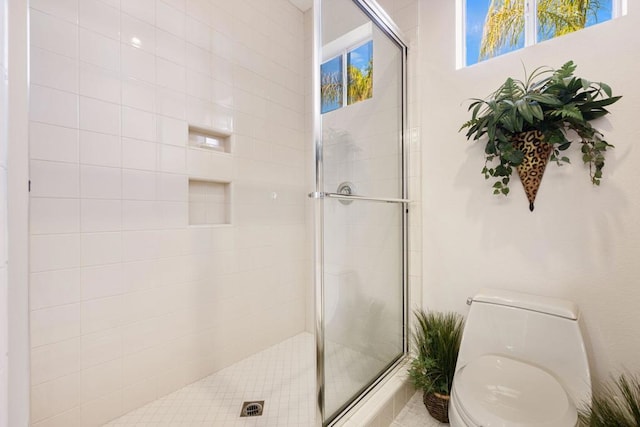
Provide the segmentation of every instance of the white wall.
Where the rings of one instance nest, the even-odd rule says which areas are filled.
[[[31,1],[31,260],[32,420],[35,426],[97,425],[304,330],[308,256],[305,228],[304,118],[303,59],[303,14],[286,0],[254,1],[198,0],[178,1],[137,1],[83,0],[79,2]],[[232,182],[232,222],[231,226],[188,227],[188,176]],[[221,155],[187,147],[187,125],[232,132],[232,153]]]
[[[629,2],[628,16],[460,70],[455,69],[455,2],[426,2],[420,2],[421,42],[424,48],[421,64],[423,145],[422,168],[423,172],[424,306],[437,309],[466,312],[465,300],[481,287],[490,286],[572,299],[581,306],[595,378],[601,380],[621,369],[640,370],[640,341],[637,336],[640,265],[637,260],[640,253],[640,193],[638,189],[640,152],[635,147],[640,136],[637,117],[640,112],[640,89],[636,83],[640,46],[637,29],[640,25],[640,9],[637,2]],[[570,59],[578,64],[577,74],[588,79],[610,83],[615,93],[625,97],[610,109],[612,114],[596,124],[616,148],[608,153],[603,182],[599,188],[590,184],[588,170],[582,165],[579,149],[571,148],[572,165],[559,168],[549,164],[537,198],[535,211],[531,213],[517,177],[513,181],[509,198],[492,196],[490,181],[485,181],[480,172],[484,162],[482,145],[468,143],[458,129],[468,118],[465,99],[489,95],[507,76],[522,77],[522,62],[529,71],[540,65],[558,67]]]

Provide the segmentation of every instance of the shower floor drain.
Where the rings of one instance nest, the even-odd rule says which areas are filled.
[[[264,404],[264,400],[260,401],[248,401],[243,403],[241,412],[240,417],[250,417],[261,416],[263,412]]]

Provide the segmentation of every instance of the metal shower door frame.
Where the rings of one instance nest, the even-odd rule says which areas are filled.
[[[322,0],[313,0],[313,52],[312,59],[313,73],[312,77],[313,127],[312,131],[314,146],[315,174],[315,191],[308,195],[314,199],[314,279],[315,295],[314,299],[315,317],[316,363],[316,427],[321,427],[335,425],[347,413],[358,404],[378,385],[386,379],[405,358],[409,350],[409,332],[408,328],[409,310],[408,263],[408,212],[409,204],[407,182],[407,159],[408,151],[406,146],[407,128],[407,59],[408,45],[399,29],[379,4],[374,0],[343,0],[354,2],[401,50],[401,77],[402,81],[401,96],[401,125],[400,134],[402,197],[395,199],[373,198],[324,192],[322,124],[320,89],[320,72],[322,45],[322,19],[321,12]],[[324,198],[359,200],[364,200],[387,203],[399,203],[403,204],[402,215],[402,278],[403,308],[402,312],[403,354],[368,387],[336,416],[325,423],[324,402],[325,393],[324,380],[324,339],[325,335],[324,324],[324,261],[323,257],[324,239]]]

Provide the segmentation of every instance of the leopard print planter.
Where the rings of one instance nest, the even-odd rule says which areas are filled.
[[[530,211],[534,211],[534,202],[548,161],[553,150],[553,146],[544,142],[542,132],[535,130],[517,134],[513,138],[514,147],[524,152],[524,158],[521,164],[516,168],[529,202],[529,207]]]

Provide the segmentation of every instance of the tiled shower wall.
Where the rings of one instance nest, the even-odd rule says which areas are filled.
[[[31,306],[31,411],[33,426],[96,426],[305,329],[305,296],[308,280],[309,256],[305,225],[304,53],[303,14],[284,0],[31,0],[30,176],[31,182],[30,302]],[[189,226],[188,178],[230,183],[231,225]],[[230,154],[188,147],[188,125],[232,134]]]
[[[7,133],[8,113],[7,108],[8,98],[8,76],[6,38],[6,8],[7,4],[6,0],[0,0],[0,427],[7,427],[8,399],[8,361],[7,357],[8,349],[8,333],[7,326],[8,322],[7,277],[8,256],[7,251],[7,160]]]

